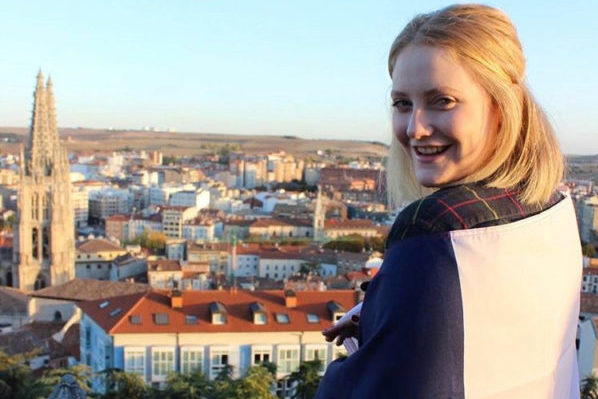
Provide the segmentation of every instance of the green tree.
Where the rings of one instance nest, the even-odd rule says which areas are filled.
[[[90,368],[87,365],[81,364],[67,368],[51,369],[46,371],[40,380],[42,384],[46,385],[52,389],[57,385],[58,385],[62,377],[67,374],[72,375],[80,387],[90,394],[91,390],[91,383],[92,373]]]
[[[106,383],[106,388],[107,392],[100,398],[105,399],[146,399],[149,393],[149,390],[142,378],[138,375],[133,373],[129,373],[113,369],[111,369],[104,372]]]
[[[171,373],[168,378],[166,388],[160,392],[160,397],[164,399],[195,399],[204,396],[209,390],[209,382],[200,370],[192,373],[187,374]]]
[[[339,238],[333,241],[328,242],[322,246],[326,249],[338,250],[342,251],[355,252],[362,252],[366,247],[366,241],[364,237],[360,235],[354,234],[355,235],[350,235]]]
[[[299,274],[303,276],[312,275],[320,275],[321,267],[321,266],[318,262],[310,261],[305,261],[300,265],[299,270]]]
[[[213,381],[211,381],[209,388],[209,394],[206,396],[211,399],[236,399],[236,382],[232,378],[233,371],[233,367],[227,364],[221,369],[219,373]]]
[[[589,244],[584,244],[582,247],[582,254],[588,257],[594,257],[596,254],[596,249],[594,245],[587,243]]]
[[[178,160],[176,156],[163,155],[162,161],[162,165],[167,166],[176,164]]]
[[[582,382],[581,399],[598,399],[598,377],[592,373],[592,374],[586,377]]]
[[[51,392],[52,387],[45,384],[40,380],[35,380],[32,372],[27,363],[39,353],[38,350],[23,354],[9,355],[0,350],[0,398],[5,399],[42,399],[47,397]]]
[[[318,388],[321,379],[320,372],[322,368],[322,361],[318,359],[315,360],[303,362],[300,366],[298,370],[290,374],[289,379],[296,383],[294,398],[299,399],[310,399],[314,397]]]
[[[275,381],[273,374],[265,367],[261,365],[258,365],[250,368],[243,379],[239,380],[235,387],[235,397],[241,399],[275,399],[276,397],[271,393],[271,389]]]

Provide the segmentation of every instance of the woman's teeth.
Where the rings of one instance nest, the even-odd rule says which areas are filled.
[[[449,146],[416,146],[418,147],[414,147],[416,152],[422,155],[435,155],[441,153],[446,150]]]

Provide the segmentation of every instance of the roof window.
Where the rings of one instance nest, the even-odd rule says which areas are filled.
[[[276,313],[276,315],[275,317],[277,322],[281,324],[289,324],[290,320],[288,314],[284,313]]]
[[[131,324],[140,325],[141,323],[141,316],[139,315],[133,315],[129,316],[129,321]]]
[[[310,313],[308,313],[307,316],[307,322],[310,323],[319,323],[320,320],[318,315]]]
[[[155,313],[154,316],[154,323],[158,325],[168,325],[169,323],[169,315],[166,313]]]

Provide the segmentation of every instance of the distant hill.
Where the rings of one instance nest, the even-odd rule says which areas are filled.
[[[315,153],[319,150],[330,152],[349,157],[360,156],[385,156],[389,150],[384,143],[351,140],[305,139],[289,136],[212,134],[208,133],[180,133],[156,132],[133,130],[116,130],[81,128],[59,128],[59,134],[64,140],[69,150],[80,151],[110,151],[126,149],[143,150],[160,150],[166,155],[190,156],[210,152],[216,147],[228,144],[238,144],[244,152],[252,154],[260,154],[282,150],[291,154],[304,156]],[[0,127],[0,137],[17,137],[24,140],[29,128],[20,127]],[[19,142],[3,141],[0,151],[5,152],[18,152]]]

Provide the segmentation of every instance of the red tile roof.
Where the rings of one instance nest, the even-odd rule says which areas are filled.
[[[158,259],[160,260],[147,261],[147,268],[148,272],[174,271],[181,271],[181,265],[178,260]]]
[[[130,220],[131,216],[129,215],[111,215],[113,216],[109,216],[106,220],[106,222],[115,222],[119,221],[124,222]]]
[[[331,219],[325,221],[324,226],[325,229],[371,229],[376,228],[375,224],[371,220],[367,219],[349,219],[343,220]]]
[[[30,297],[36,297],[54,299],[60,299],[70,301],[86,301],[112,297],[125,294],[138,293],[144,293],[150,289],[149,285],[114,281],[105,281],[93,279],[81,279],[77,278],[63,284],[52,286],[40,290],[29,292]]]
[[[87,253],[94,253],[106,251],[124,251],[124,249],[110,241],[103,239],[90,239],[78,245],[77,250],[78,252]]]
[[[183,291],[183,308],[171,309],[169,294],[163,291],[151,291],[145,294],[128,295],[111,298],[105,306],[101,307],[102,300],[86,302],[78,304],[81,309],[108,333],[115,334],[138,333],[152,333],[199,332],[208,333],[231,332],[315,331],[319,331],[332,324],[331,316],[327,306],[328,302],[335,301],[348,310],[357,304],[356,292],[351,290],[337,291],[305,291],[296,293],[297,301],[297,308],[287,308],[283,291],[250,291],[239,290],[235,291]],[[223,325],[212,325],[209,305],[214,302],[221,302],[227,310],[227,323]],[[255,301],[264,305],[269,319],[265,325],[254,325],[250,307]],[[159,326],[153,322],[155,313],[168,313],[169,324]],[[275,317],[275,313],[287,313],[290,319],[288,324],[277,323]],[[307,313],[319,315],[320,323],[307,323]],[[185,324],[185,315],[196,316],[198,324]],[[128,317],[133,315],[140,316],[141,324],[131,324]]]

